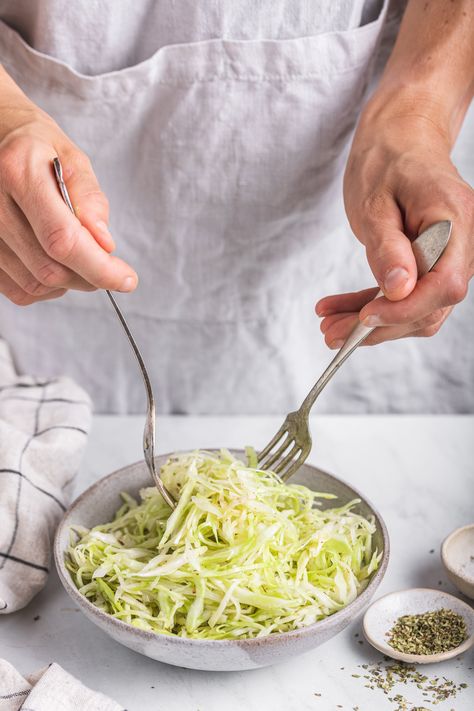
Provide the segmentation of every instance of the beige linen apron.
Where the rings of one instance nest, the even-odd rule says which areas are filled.
[[[90,157],[111,205],[111,228],[118,245],[118,253],[138,271],[141,285],[135,294],[117,296],[149,364],[160,413],[239,413],[282,412],[294,408],[331,356],[324,345],[313,310],[315,299],[333,291],[364,287],[372,282],[361,249],[347,229],[342,209],[341,176],[347,144],[363,100],[384,21],[386,1],[375,21],[353,29],[283,40],[209,40],[164,46],[137,65],[95,76],[82,75],[56,58],[35,51],[4,23],[0,29],[0,60],[26,93],[49,113]],[[65,298],[20,309],[2,300],[0,311],[0,334],[11,343],[20,370],[44,375],[66,373],[86,387],[101,412],[143,412],[144,390],[130,349],[104,293],[70,293]],[[365,393],[368,378],[349,370],[325,397],[320,410],[363,410],[377,402],[377,388]]]

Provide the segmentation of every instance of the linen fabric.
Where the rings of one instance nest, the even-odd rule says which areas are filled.
[[[375,19],[380,11],[381,0],[262,0],[153,0],[74,0],[34,0],[0,0],[0,18],[23,37],[26,42],[37,50],[64,62],[80,73],[91,76],[124,69],[147,60],[161,48],[170,45],[218,39],[241,40],[283,40],[329,32],[350,30]]]
[[[265,2],[159,3],[71,3],[43,0],[30,18],[19,11],[29,3],[0,1],[0,60],[28,95],[49,113],[89,156],[111,204],[111,227],[120,254],[137,270],[141,282],[135,294],[117,296],[148,364],[160,413],[283,413],[296,408],[332,357],[319,331],[313,303],[326,294],[363,288],[374,284],[363,250],[349,231],[343,209],[341,179],[349,142],[382,46],[386,55],[401,16],[388,16],[388,2],[332,2],[332,13],[314,13],[321,3]],[[144,388],[128,344],[104,293],[70,293],[58,300],[39,303],[22,310],[4,300],[0,305],[0,334],[10,342],[21,372],[56,374],[61,369],[92,393],[98,412],[144,412]],[[435,340],[414,339],[357,351],[317,403],[320,412],[468,412],[474,410],[474,391],[464,385],[473,375],[474,360],[465,344],[474,340],[473,295],[456,310]],[[454,158],[461,172],[468,180],[474,134],[472,113],[468,118]]]
[[[127,711],[114,701],[100,693],[90,690],[79,681],[55,663],[25,679],[12,665],[0,658],[0,700],[2,711]]]
[[[40,379],[27,376],[17,376],[6,344],[0,340],[0,613],[6,614],[24,607],[44,585],[49,571],[52,542],[56,526],[65,510],[68,486],[76,473],[87,438],[91,417],[91,406],[89,398],[82,389],[66,377]]]

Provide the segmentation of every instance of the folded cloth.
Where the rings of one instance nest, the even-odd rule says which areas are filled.
[[[0,659],[0,706],[3,711],[126,711],[114,701],[100,693],[92,691],[55,663],[26,679],[17,672],[8,662]]]
[[[42,379],[17,375],[7,345],[0,339],[0,613],[8,613],[24,607],[45,584],[49,570],[52,541],[55,529],[65,509],[66,495],[64,490],[76,474],[91,422],[91,402],[85,392],[68,378]]]

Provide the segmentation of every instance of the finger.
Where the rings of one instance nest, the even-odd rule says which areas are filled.
[[[458,303],[465,298],[468,286],[468,276],[466,270],[467,261],[465,246],[466,240],[460,239],[458,231],[453,224],[453,234],[442,257],[431,271],[419,280],[414,291],[402,301],[394,303],[382,298],[373,303],[367,305],[360,311],[360,319],[365,325],[372,326],[392,324],[404,324],[420,320],[432,312]]]
[[[346,339],[358,322],[358,313],[349,313],[343,315],[341,318],[333,320],[326,328],[324,334],[326,343],[331,349],[341,348]]]
[[[473,193],[470,187],[462,181],[454,170],[453,174],[444,175],[435,182],[420,182],[418,190],[413,190],[412,184],[406,182],[401,184],[397,198],[404,207],[405,219],[409,229],[415,234],[419,234],[430,225],[449,218],[453,224],[451,236],[444,254],[430,273],[421,278],[412,294],[399,304],[390,304],[382,300],[376,305],[369,305],[361,311],[361,320],[372,317],[369,323],[405,323],[412,320],[418,320],[434,310],[459,303],[466,296],[471,262],[470,254],[472,241],[472,216]]]
[[[443,317],[437,322],[432,324],[410,334],[414,337],[431,337],[437,334],[453,309],[455,307],[450,307],[446,309],[445,308]]]
[[[21,262],[34,279],[45,287],[52,289],[73,289],[85,291],[90,291],[96,288],[70,270],[49,257],[39,243],[26,219],[11,198],[8,200],[2,200],[2,223],[0,227],[0,232],[6,252],[5,259],[12,253],[16,256],[16,260],[11,261],[12,265]],[[4,269],[16,280],[15,275],[3,264]],[[20,285],[24,286],[20,279]]]
[[[419,235],[430,226],[440,221],[449,220],[453,223],[453,230],[450,241],[452,244],[455,234],[467,237],[468,243],[472,237],[474,193],[471,187],[462,180],[453,166],[449,164],[448,166],[443,165],[431,175],[425,169],[422,176],[418,175],[414,180],[407,180],[399,182],[397,198],[399,202],[403,207],[406,226],[413,235]]]
[[[28,293],[17,284],[7,273],[0,269],[0,292],[14,304],[20,306],[26,306],[36,302],[41,301],[58,298],[64,294],[67,290],[58,290],[58,289],[51,291],[47,294],[39,295],[32,295]]]
[[[432,318],[428,318],[421,324],[412,324],[412,328],[390,327],[384,327],[375,329],[361,345],[366,345],[370,346],[377,345],[386,341],[410,337],[432,337],[437,334],[451,311],[452,307],[443,311],[443,315],[439,320],[435,320],[435,314]]]
[[[366,248],[367,259],[378,284],[388,299],[395,301],[405,298],[414,289],[417,278],[417,268],[410,241],[403,231],[403,223],[399,208],[392,196],[386,193],[376,193],[367,199],[361,209],[363,211],[358,220],[356,218],[357,230],[356,235]]]
[[[23,212],[45,252],[55,261],[65,265],[95,287],[121,291],[131,291],[136,287],[138,280],[136,273],[122,260],[105,252],[91,234],[70,211],[60,195],[51,172],[51,160],[27,167],[27,175],[12,185],[12,197]],[[24,185],[28,185],[28,190],[19,186]]]
[[[379,289],[375,287],[356,292],[333,295],[328,296],[318,301],[315,308],[317,315],[322,317],[342,312],[357,312],[370,301],[374,298]]]
[[[320,330],[324,335],[334,325],[340,321],[348,318],[349,316],[353,321],[355,327],[358,321],[358,312],[342,312],[337,314],[333,314],[329,316],[323,318],[320,323]]]
[[[107,252],[112,252],[115,248],[115,243],[108,228],[109,214],[109,206],[107,198],[101,190],[89,159],[82,152],[77,152],[69,157],[67,153],[64,159],[63,172],[64,178],[75,213],[81,223]]]
[[[377,328],[364,340],[363,345],[375,345],[388,340],[393,340],[406,337],[414,334],[434,335],[430,331],[435,327],[441,325],[452,309],[445,309],[443,310],[434,312],[420,321],[400,326],[386,326]],[[342,318],[332,323],[325,331],[325,341],[330,348],[340,348],[358,322],[358,314],[347,314]]]
[[[0,268],[23,290],[27,293],[33,296],[39,296],[49,293],[55,289],[51,287],[46,286],[39,281],[34,276],[25,266],[11,249],[2,241],[0,241]]]

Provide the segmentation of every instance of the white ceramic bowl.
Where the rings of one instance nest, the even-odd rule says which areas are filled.
[[[474,523],[454,530],[444,541],[441,548],[441,558],[449,578],[458,590],[468,597],[474,600]]]
[[[363,622],[363,628],[366,639],[378,650],[391,658],[414,664],[421,664],[441,662],[459,655],[466,651],[474,645],[474,612],[470,606],[458,598],[443,591],[425,588],[414,588],[388,594],[380,598],[371,604],[365,614]],[[468,638],[457,648],[438,654],[428,655],[405,654],[395,649],[388,644],[387,635],[399,617],[406,615],[422,614],[428,611],[433,611],[444,608],[450,609],[462,616],[466,623]]]
[[[381,563],[365,590],[348,606],[329,617],[309,626],[296,630],[255,639],[229,640],[196,640],[163,635],[141,630],[116,619],[100,610],[79,593],[65,566],[64,557],[69,541],[69,530],[72,525],[91,527],[112,520],[114,513],[121,504],[120,492],[125,491],[136,497],[139,489],[150,484],[150,478],[144,462],[138,462],[113,473],[97,482],[78,497],[65,514],[56,533],[54,549],[55,560],[60,579],[68,594],[90,620],[100,627],[115,640],[148,657],[174,665],[203,670],[242,670],[266,666],[287,659],[316,647],[342,630],[367,607],[385,572],[389,557],[389,540],[385,525],[380,516],[366,499],[348,485],[336,478],[309,465],[304,465],[291,480],[316,490],[336,494],[340,506],[355,498],[361,499],[355,510],[365,516],[374,515],[376,523],[375,545],[382,554]],[[156,458],[157,467],[161,466],[170,455],[166,454]],[[334,502],[322,500],[322,508],[333,506]],[[233,450],[236,457],[245,458],[244,452]]]

